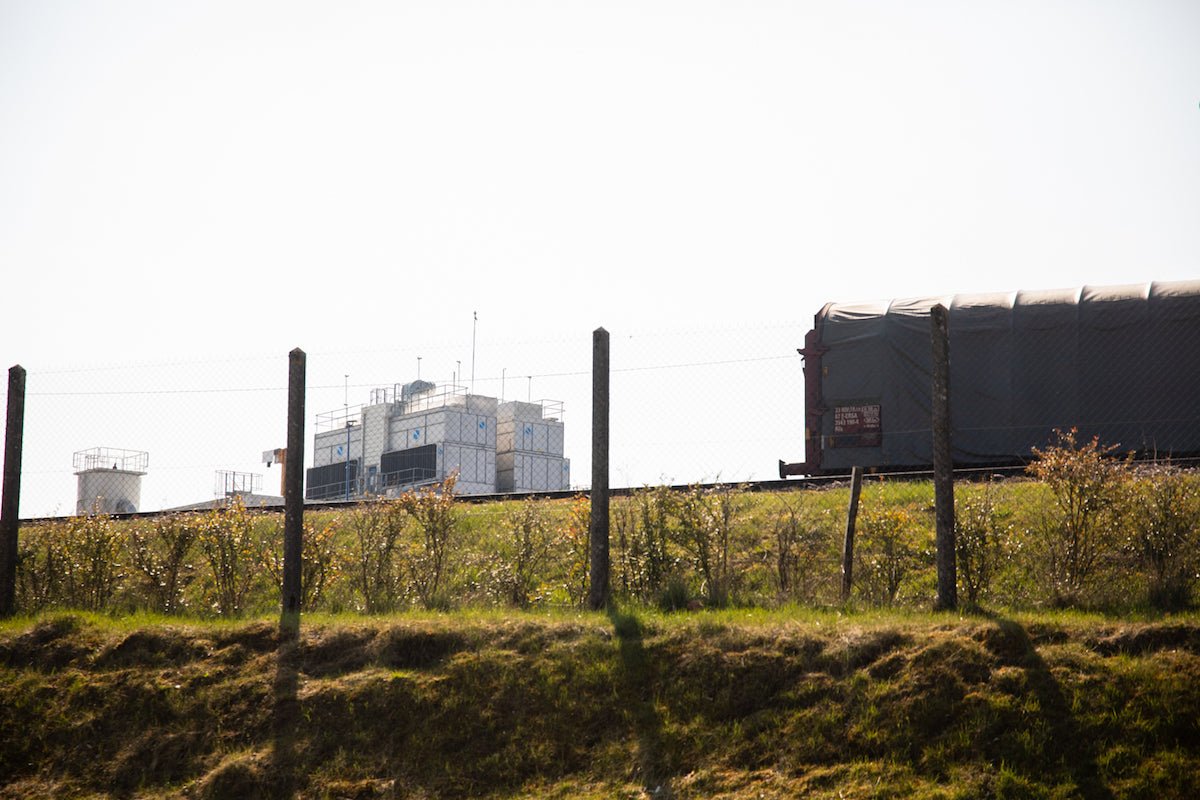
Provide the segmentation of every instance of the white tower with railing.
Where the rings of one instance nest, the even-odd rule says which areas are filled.
[[[137,512],[140,502],[141,480],[148,468],[148,452],[98,447],[74,453],[73,464],[78,483],[76,514],[120,514]]]

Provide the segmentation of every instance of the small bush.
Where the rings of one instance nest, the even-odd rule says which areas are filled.
[[[903,508],[866,509],[857,520],[859,533],[855,547],[855,583],[861,595],[874,605],[891,605],[895,603],[905,579],[929,557],[928,548],[917,528],[916,521],[911,513]]]
[[[335,519],[318,527],[306,520],[303,527],[301,553],[301,610],[313,611],[323,598],[327,588],[340,571],[341,565],[340,549],[335,542],[339,522]],[[259,547],[259,561],[270,573],[273,588],[282,596],[285,546],[284,516],[276,514],[259,518],[256,537]]]
[[[1033,533],[1039,547],[1044,569],[1055,605],[1075,605],[1086,597],[1102,569],[1116,557],[1129,477],[1129,461],[1111,457],[1115,447],[1102,445],[1097,438],[1082,444],[1077,441],[1076,429],[1067,432],[1055,431],[1056,442],[1044,450],[1034,449],[1035,458],[1027,470],[1047,485],[1054,500]]]
[[[730,598],[732,575],[730,565],[730,553],[733,528],[738,511],[739,489],[723,486],[707,489],[699,485],[692,485],[679,497],[676,509],[677,521],[676,534],[681,547],[689,556],[693,567],[700,580],[700,590],[709,605],[716,607],[726,606]]]
[[[49,523],[21,529],[18,544],[16,607],[24,611],[35,612],[63,602],[62,582],[66,564],[66,526],[58,523]]]
[[[653,604],[669,579],[677,574],[680,559],[672,553],[672,542],[675,537],[675,513],[677,498],[668,486],[660,486],[636,491],[626,502],[615,505],[613,520],[618,533],[619,573],[622,590],[632,599]]]
[[[226,508],[214,510],[203,516],[197,538],[198,546],[208,568],[203,578],[202,590],[204,599],[211,610],[224,617],[236,616],[245,613],[249,594],[258,574],[258,557],[260,550],[254,534],[253,520],[239,497]]]
[[[404,494],[398,501],[398,506],[413,520],[421,535],[420,540],[410,550],[406,563],[409,569],[410,586],[425,609],[444,607],[449,603],[443,593],[448,570],[452,544],[457,525],[457,516],[454,501],[454,492],[457,476],[453,473],[440,484]]]
[[[148,524],[135,525],[129,535],[130,560],[141,577],[140,604],[164,614],[177,614],[185,608],[184,591],[195,577],[196,569],[193,562],[194,546],[200,532],[194,517],[177,514],[170,514],[156,518]]]
[[[827,580],[829,576],[820,574],[822,566],[832,571],[833,563],[826,563],[826,551],[831,541],[830,534],[806,507],[797,502],[784,501],[782,509],[771,521],[774,569],[774,575],[779,595],[784,599],[810,603],[816,599],[817,587]]]
[[[563,554],[565,561],[563,572],[564,587],[570,603],[577,606],[582,605],[587,596],[590,577],[590,523],[591,505],[589,497],[581,495],[573,499],[564,521],[559,528],[559,539],[558,550]]]
[[[997,507],[993,483],[989,481],[980,493],[965,494],[955,506],[955,544],[959,585],[968,605],[977,606],[983,597],[990,592],[993,579],[1000,566],[1003,551],[1011,532],[1010,515]]]
[[[101,513],[70,518],[62,545],[62,602],[72,608],[88,610],[102,610],[107,606],[125,576],[121,556],[121,537],[117,526],[110,517]]]
[[[1200,567],[1200,482],[1193,476],[1166,465],[1157,465],[1140,470],[1134,491],[1135,502],[1130,515],[1130,547],[1148,579],[1147,598],[1151,606],[1164,610],[1179,610],[1189,606]]]
[[[522,609],[539,599],[538,590],[546,573],[553,543],[553,529],[545,501],[530,498],[519,503],[504,515],[504,541],[500,551],[492,555],[488,571],[489,593],[498,600]]]
[[[359,505],[344,518],[350,534],[348,575],[351,583],[361,601],[360,610],[373,614],[393,610],[403,593],[402,578],[400,567],[401,551],[401,539],[406,521],[403,509],[398,503],[385,500],[373,500]]]

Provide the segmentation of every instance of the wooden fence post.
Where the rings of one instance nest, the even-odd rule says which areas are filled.
[[[862,484],[863,472],[862,467],[855,465],[852,469],[851,490],[842,555],[842,579],[841,598],[844,603],[850,599],[852,585],[853,559],[855,529]]]
[[[609,334],[603,327],[593,332],[593,396],[592,419],[592,474],[589,531],[589,559],[590,563],[588,604],[592,610],[599,610],[608,605],[610,592],[609,557]]]
[[[303,488],[304,470],[304,429],[306,366],[306,354],[297,347],[289,353],[288,413],[285,488],[284,554],[282,600],[281,633],[286,637],[298,636],[302,594],[301,568],[304,506]]]
[[[22,467],[26,371],[18,364],[9,369],[2,491],[0,502],[0,617],[7,617],[15,613],[16,569],[18,554],[20,484]]]
[[[936,529],[937,595],[935,607],[942,610],[954,610],[957,603],[953,469],[951,443],[951,417],[949,375],[949,337],[947,308],[939,304],[931,308],[931,331],[933,366],[932,393],[932,434]]]

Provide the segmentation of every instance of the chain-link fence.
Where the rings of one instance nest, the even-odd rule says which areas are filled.
[[[307,354],[305,498],[330,502],[395,495],[457,472],[460,495],[570,491],[588,488],[591,477],[591,331],[582,331],[575,338],[490,344],[477,366],[442,343],[430,342],[400,349]],[[262,357],[48,370],[28,364],[20,512],[25,519],[99,512],[114,514],[208,507],[236,494],[251,506],[281,504],[287,404],[287,357]],[[612,332],[612,486],[621,487],[718,480],[743,481],[773,478],[778,459],[801,448],[801,325],[695,331]]]
[[[956,466],[989,469],[1028,462],[1038,449],[1059,447],[1058,464],[1041,470],[1042,487],[1005,489],[990,497],[968,487],[959,516],[960,580],[969,595],[1036,603],[1096,590],[1097,577],[1132,564],[1113,585],[1127,589],[1162,563],[1191,565],[1193,484],[1118,474],[1123,494],[1102,498],[1114,509],[1089,568],[1061,565],[1082,555],[1057,544],[1055,481],[1110,477],[1091,456],[1125,451],[1189,466],[1200,451],[1200,285],[1160,284],[1148,287],[825,307],[814,325],[610,333],[609,485],[619,493],[609,524],[614,592],[670,608],[693,603],[837,602],[844,598],[840,555],[848,487],[804,495],[781,493],[750,502],[744,486],[786,473],[836,477],[856,466],[878,471],[864,491],[864,535],[853,596],[875,603],[923,602],[932,587],[932,488],[906,479],[931,467],[931,306],[944,301],[949,308],[952,439]],[[588,562],[587,529],[578,507],[516,518],[485,509],[451,558],[457,571],[437,593],[411,575],[386,587],[381,605],[347,576],[345,560],[387,526],[365,500],[406,496],[456,475],[459,496],[570,495],[591,489],[592,331],[560,339],[493,344],[475,362],[444,343],[307,355],[304,482],[307,501],[344,508],[346,517],[313,517],[309,568],[329,581],[304,585],[331,608],[387,608],[401,603],[403,581],[427,604],[460,599],[578,603]],[[288,424],[288,357],[274,357],[29,372],[26,384],[20,507],[22,517],[102,518],[139,512],[282,507]],[[279,520],[243,526],[268,575],[278,566]],[[1158,502],[1183,531],[1177,544],[1153,539],[1173,527],[1137,516]],[[61,552],[49,546],[28,559],[51,579]],[[987,542],[985,555],[960,552],[965,532]],[[1132,535],[1118,542],[1120,526],[1148,532],[1140,555]],[[84,538],[110,536],[99,522],[75,525]],[[163,546],[176,529],[165,523],[146,534]],[[979,562],[1003,573],[1004,579],[979,578]],[[23,597],[58,595],[22,583]],[[208,526],[233,534],[230,521]],[[1155,578],[1170,588],[1173,572]]]
[[[1060,429],[1148,456],[1184,461],[1200,455],[1200,287],[1192,282],[1131,287],[938,298],[873,304],[831,304],[817,313],[815,324],[656,331],[611,331],[611,487],[766,480],[778,475],[843,474],[853,465],[891,470],[927,469],[931,464],[929,307],[939,301],[950,307],[952,433],[956,467],[1023,464]],[[587,490],[591,479],[591,331],[569,337],[456,347],[434,340],[401,348],[308,353],[305,483],[307,500],[335,501],[387,496],[458,473],[458,491],[467,495]],[[20,509],[24,518],[206,507],[237,493],[254,506],[280,504],[286,425],[286,355],[44,370],[28,364]]]

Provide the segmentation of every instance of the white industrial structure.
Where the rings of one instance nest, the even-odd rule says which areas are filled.
[[[146,473],[148,462],[148,452],[111,448],[96,447],[74,453],[73,464],[78,481],[76,514],[120,514],[137,512],[140,504],[141,479]]]
[[[472,394],[463,386],[440,387],[422,380],[400,386],[372,390],[369,404],[318,415],[314,442],[313,467],[307,471],[306,499],[353,499],[368,495],[395,496],[415,486],[439,482],[457,471],[456,493],[464,494],[567,490],[569,486],[569,459],[565,459],[561,402],[544,401],[538,403],[500,402],[496,398]]]

